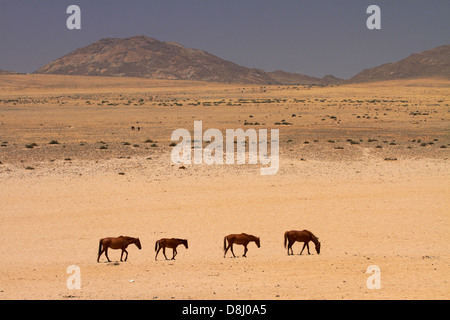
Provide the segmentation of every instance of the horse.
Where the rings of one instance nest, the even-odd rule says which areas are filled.
[[[295,241],[304,242],[304,244],[300,254],[301,255],[306,246],[308,250],[308,254],[310,254],[309,247],[309,242],[312,241],[315,245],[315,247],[317,254],[320,254],[320,247],[321,245],[316,236],[309,231],[307,230],[299,231],[293,230],[291,231],[286,231],[284,235],[284,246],[286,249],[286,244],[288,244],[287,251],[289,256],[290,255],[293,255],[292,245],[293,245]],[[290,249],[291,253],[291,254],[289,252]]]
[[[170,260],[166,257],[165,250],[167,248],[172,248],[173,250],[173,256],[171,260],[175,260],[175,256],[177,255],[177,251],[176,249],[178,245],[183,244],[187,250],[188,248],[188,242],[186,239],[182,239],[172,238],[171,239],[167,238],[162,238],[164,239],[157,240],[155,244],[155,252],[156,250],[155,260],[157,260],[157,257],[160,250],[163,249],[163,253],[166,259],[166,260]]]
[[[108,248],[115,249],[121,249],[122,251],[120,261],[122,262],[123,253],[126,252],[125,262],[128,257],[128,253],[126,249],[129,245],[134,243],[141,251],[141,244],[139,238],[136,238],[124,236],[120,236],[116,238],[111,237],[100,239],[99,244],[98,257],[97,262],[99,262],[100,257],[104,251],[108,262],[111,262],[108,256]]]
[[[233,244],[237,244],[245,246],[244,247],[244,252],[243,257],[246,257],[247,250],[248,252],[247,246],[249,242],[255,242],[258,248],[260,248],[260,238],[255,236],[244,233],[240,233],[242,234],[231,234],[225,237],[224,238],[224,259],[229,248],[231,251],[233,255],[233,257],[236,257],[233,251]],[[227,244],[227,240],[228,242],[228,247]]]

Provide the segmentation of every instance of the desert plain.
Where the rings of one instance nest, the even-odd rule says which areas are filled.
[[[450,132],[450,80],[418,79],[323,87],[294,85],[245,85],[129,78],[40,75],[2,75],[0,79],[0,257],[0,299],[146,299],[150,300],[193,299],[448,299],[450,295],[449,271],[450,259],[450,172],[449,168]],[[280,166],[277,175],[260,175],[260,165],[238,165],[176,164],[171,161],[172,132],[181,127],[192,132],[195,120],[201,120],[205,129],[279,129]],[[103,255],[97,264],[99,238],[121,235],[140,237],[142,250],[131,244],[127,262],[120,262],[120,251],[109,250],[110,264]],[[313,244],[300,255],[301,243],[294,244],[294,256],[288,256],[282,240],[285,230],[311,230],[321,241],[321,252],[317,255]],[[261,237],[261,248],[251,242],[246,258],[242,258],[243,248],[237,245],[234,250],[238,257],[223,256],[223,237],[241,231]],[[179,246],[176,260],[165,260],[161,254],[155,262],[155,241],[163,237],[189,239],[189,249]],[[81,289],[69,289],[67,268],[74,265],[80,268]],[[381,289],[367,287],[368,268],[373,265],[379,266]]]

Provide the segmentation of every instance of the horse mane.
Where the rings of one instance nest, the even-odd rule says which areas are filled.
[[[302,230],[309,233],[313,242],[316,244],[319,243],[318,237],[317,237],[311,232],[307,230]]]
[[[172,238],[172,240],[178,241],[182,243],[188,242],[187,241],[187,239],[176,238]]]
[[[122,238],[126,240],[126,241],[130,241],[130,240],[134,241],[138,241],[138,238],[136,238],[128,236],[120,236],[117,238]]]
[[[258,238],[257,236],[252,235],[245,233],[243,233],[241,234],[256,241]]]

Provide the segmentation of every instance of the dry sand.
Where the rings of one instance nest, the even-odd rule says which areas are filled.
[[[1,261],[0,266],[0,299],[448,299],[450,295],[448,273],[450,261],[449,168],[448,159],[450,147],[449,123],[450,83],[444,80],[417,80],[337,87],[252,86],[130,79],[24,75],[0,76],[0,204]],[[170,160],[170,134],[179,127],[192,131],[194,120],[202,120],[205,128],[227,129],[276,128],[280,129],[280,170],[275,176],[261,176],[257,165],[187,165],[182,170]],[[101,263],[96,263],[99,238],[121,235],[140,237],[142,250],[130,245],[128,262],[118,263],[121,251],[110,251],[111,264],[102,256]],[[323,248],[319,256],[311,245],[311,254],[298,255],[302,245],[294,244],[295,256],[288,256],[283,245],[284,231],[308,229],[318,236]],[[247,258],[223,258],[223,236],[241,231],[261,237],[261,249],[250,243]],[[176,237],[189,239],[189,249],[179,246],[176,261],[155,260],[154,241],[164,237]],[[81,290],[68,290],[67,283],[69,265],[77,265],[81,272]],[[367,267],[377,265],[381,271],[381,289],[367,289]],[[242,256],[243,247],[235,246],[235,254]],[[142,129],[132,131],[131,125]],[[55,139],[60,144],[48,144]]]

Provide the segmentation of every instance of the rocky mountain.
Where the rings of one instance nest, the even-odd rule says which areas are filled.
[[[406,58],[394,63],[389,63],[376,67],[364,70],[345,82],[356,83],[380,81],[400,79],[434,77],[432,78],[441,77],[450,79],[450,45],[436,47],[436,48],[413,54]]]
[[[35,73],[44,74],[84,75],[103,76],[116,76],[139,77],[159,79],[194,80],[232,83],[244,83],[271,84],[276,82],[262,70],[246,68],[220,58],[201,50],[186,48],[174,42],[163,42],[144,36],[136,36],[126,39],[106,38],[85,47],[76,50],[38,69]]]

